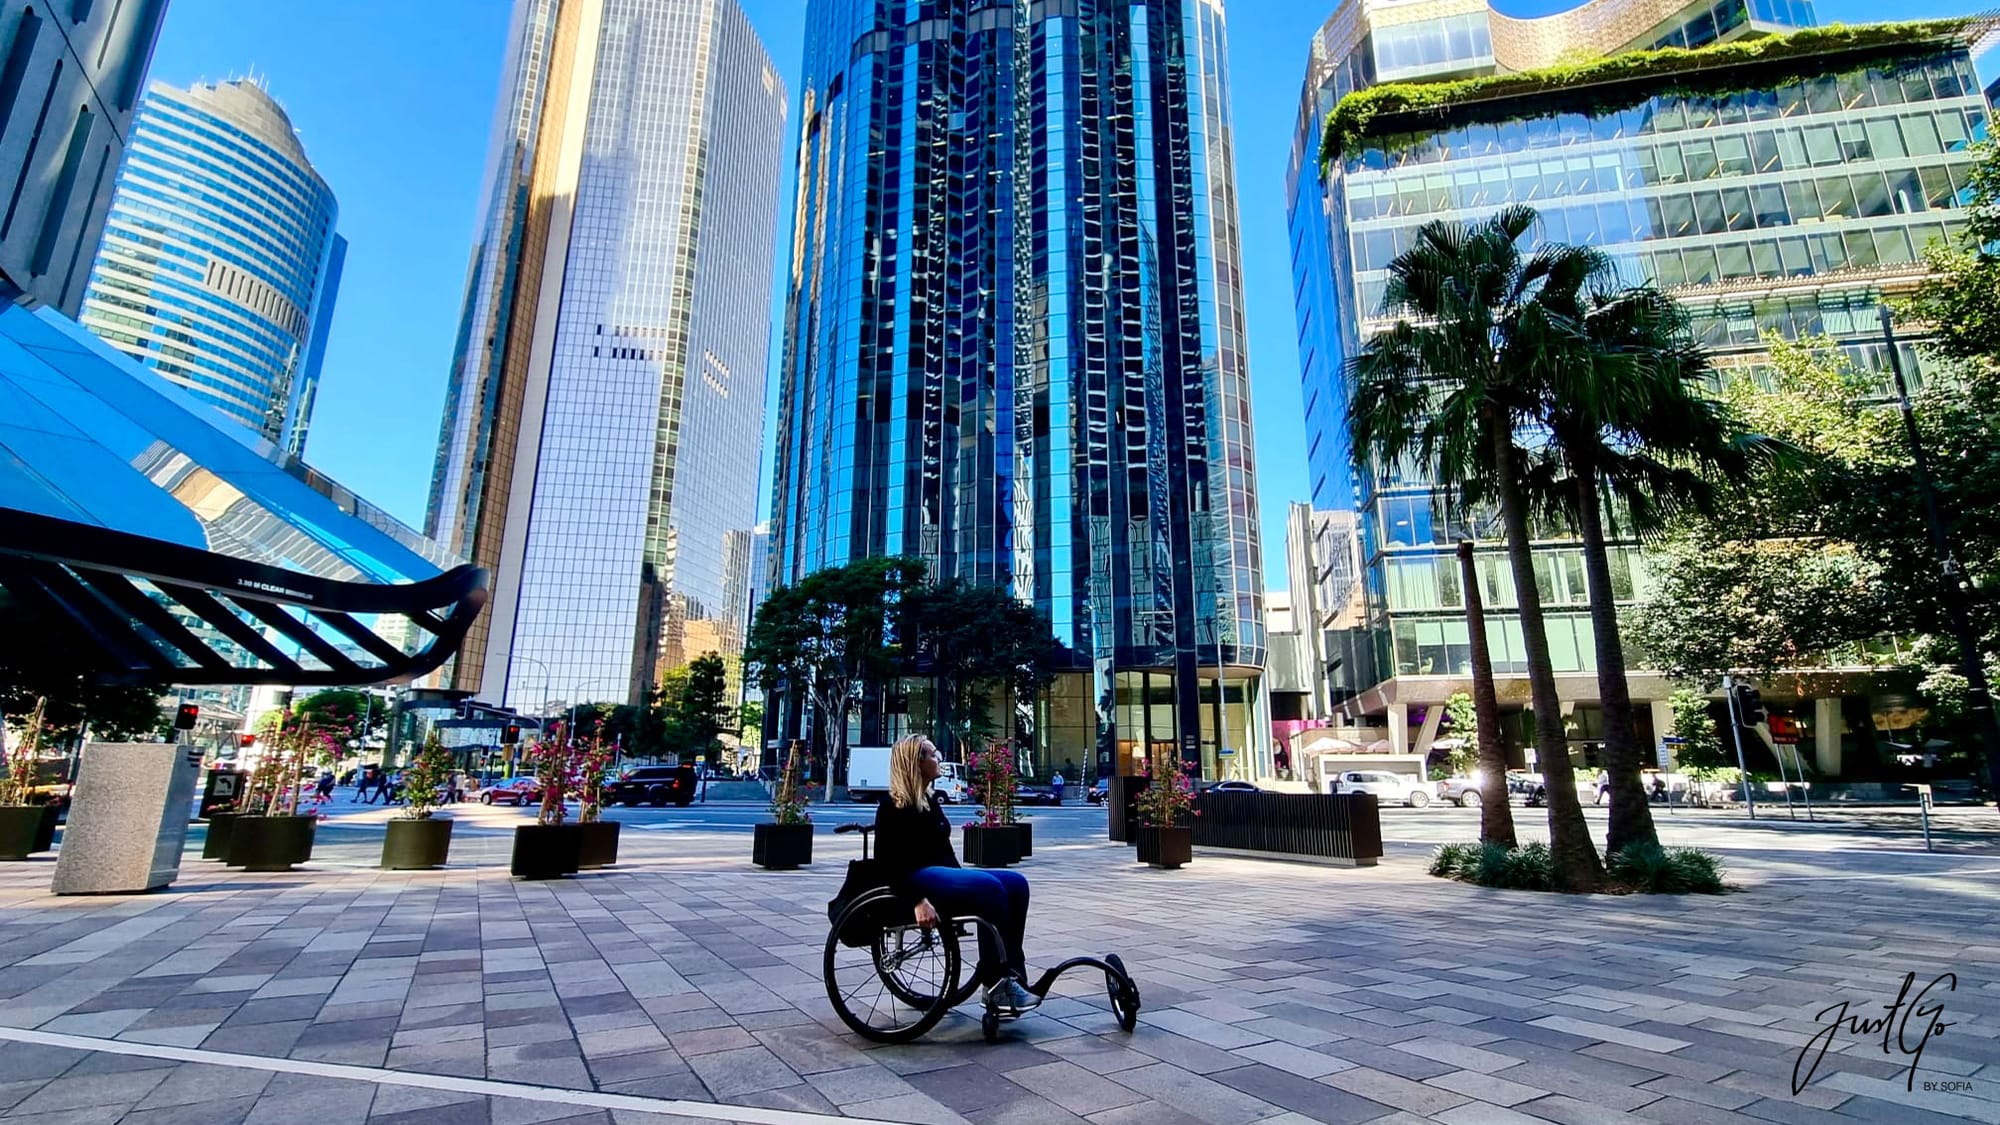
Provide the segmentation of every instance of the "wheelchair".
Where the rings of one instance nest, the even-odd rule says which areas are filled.
[[[977,961],[978,927],[992,925],[981,918],[940,918],[937,927],[920,927],[887,887],[876,887],[854,896],[833,922],[824,949],[823,978],[829,1001],[842,1022],[863,1038],[882,1043],[910,1043],[930,1031],[949,1011],[972,1000],[981,991],[976,975],[965,964],[960,950],[969,948]],[[1120,1028],[1128,1032],[1135,1028],[1141,1004],[1138,988],[1116,954],[1068,959],[1046,971],[1026,989],[1043,999],[1059,977],[1075,968],[1093,968],[1103,972],[1109,1004]],[[980,1024],[987,1043],[998,1042],[1002,1023],[1019,1016],[984,1004]],[[861,832],[865,863],[873,825],[852,823],[838,826],[835,833]]]

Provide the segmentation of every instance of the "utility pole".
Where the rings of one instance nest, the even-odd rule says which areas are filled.
[[[1921,496],[1932,545],[1940,565],[1942,581],[1941,600],[1959,648],[1960,674],[1967,680],[1967,707],[1984,746],[1990,792],[2000,800],[2000,717],[1996,717],[1979,638],[1967,607],[1965,573],[1948,542],[1896,343],[1890,310],[1885,304],[1878,309],[1899,405],[1911,450],[1914,476]]]

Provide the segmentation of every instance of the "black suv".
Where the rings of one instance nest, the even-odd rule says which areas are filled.
[[[684,808],[693,802],[696,789],[695,772],[691,764],[677,767],[659,766],[630,768],[605,788],[606,804],[621,804],[631,807],[643,803],[660,808],[670,801]]]

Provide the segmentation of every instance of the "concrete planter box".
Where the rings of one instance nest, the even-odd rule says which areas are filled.
[[[761,823],[754,826],[753,847],[753,862],[758,866],[771,870],[790,870],[812,863],[813,828],[811,824],[782,825],[774,823]]]
[[[1010,826],[1017,833],[1019,854],[1024,859],[1032,856],[1033,852],[1032,843],[1032,825],[1024,821]]]
[[[389,821],[384,839],[381,867],[390,870],[417,870],[439,868],[447,862],[454,822],[450,818],[433,817],[422,819],[397,819]]]
[[[579,869],[597,869],[617,864],[621,825],[621,821],[601,821],[581,822],[577,825],[581,834]]]
[[[275,816],[239,816],[234,820],[226,863],[230,866],[239,866],[254,872],[285,872],[311,858],[317,823],[317,817],[302,815],[279,815]]]

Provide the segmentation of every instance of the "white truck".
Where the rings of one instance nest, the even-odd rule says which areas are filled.
[[[876,803],[889,792],[890,779],[889,766],[891,747],[854,746],[848,749],[848,788],[850,799],[858,803]],[[943,804],[967,803],[969,795],[962,768],[958,763],[941,762],[939,776],[933,784]]]

